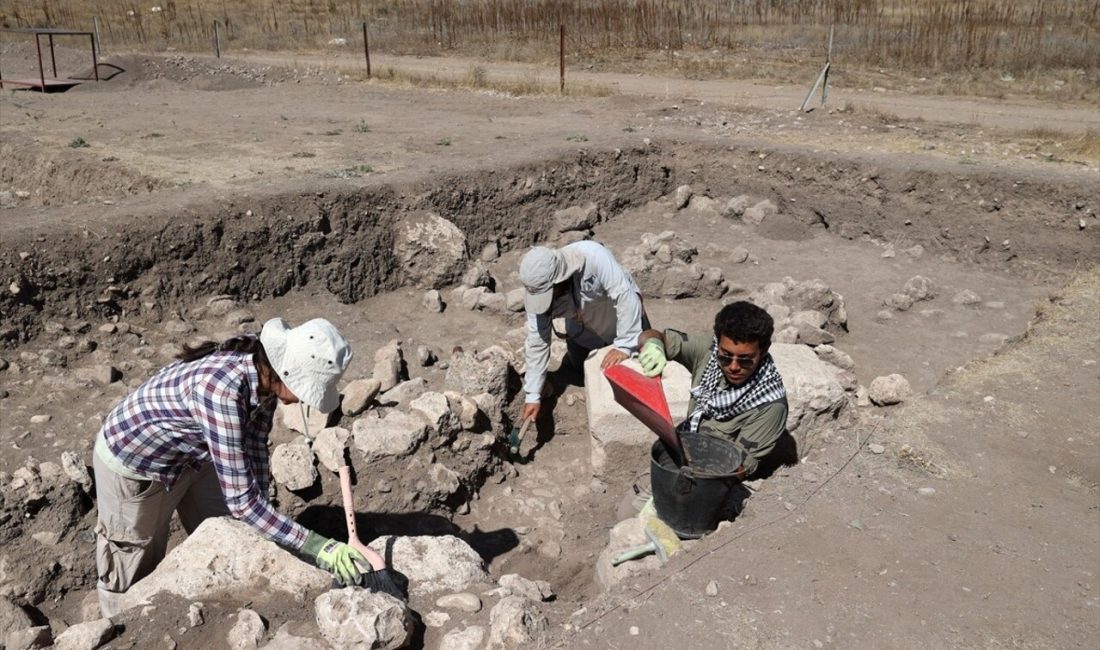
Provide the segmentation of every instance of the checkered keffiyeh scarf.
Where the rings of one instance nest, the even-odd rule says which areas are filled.
[[[712,343],[710,355],[698,386],[692,389],[691,393],[696,402],[695,408],[689,416],[687,423],[689,431],[693,433],[697,432],[701,421],[705,417],[720,421],[727,421],[740,414],[759,406],[783,399],[786,393],[782,378],[770,355],[765,355],[758,368],[745,384],[737,387],[721,388],[728,385],[725,381],[716,356],[717,346],[716,336]]]

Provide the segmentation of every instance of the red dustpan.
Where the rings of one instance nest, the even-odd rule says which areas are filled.
[[[622,364],[618,364],[604,370],[603,373],[612,387],[615,401],[638,419],[656,434],[670,450],[680,454],[681,450],[679,442],[664,393],[662,383],[659,377],[650,378]]]

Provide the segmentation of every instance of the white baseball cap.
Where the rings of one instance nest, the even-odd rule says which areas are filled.
[[[570,267],[564,255],[559,251],[539,246],[531,249],[523,258],[520,265],[519,276],[526,289],[525,304],[527,311],[541,315],[549,310],[553,301],[553,288],[555,284],[565,281],[576,269]]]
[[[283,318],[273,318],[265,323],[260,334],[260,340],[271,364],[280,379],[301,402],[324,413],[329,413],[339,405],[340,395],[336,385],[346,369],[353,355],[349,344],[330,321],[319,318],[311,320],[291,329]]]

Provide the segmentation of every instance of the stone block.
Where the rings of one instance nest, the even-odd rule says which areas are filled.
[[[303,561],[262,536],[249,525],[226,517],[208,519],[169,553],[153,572],[132,586],[121,598],[121,610],[145,604],[156,594],[170,593],[192,601],[225,600],[251,602],[260,594],[282,596],[294,602],[305,603],[307,597],[328,589],[331,585],[331,574]]]
[[[657,436],[615,401],[611,385],[603,375],[599,366],[610,347],[595,352],[584,364],[585,380],[585,396],[591,444],[591,461],[593,474],[606,481],[614,477],[625,478],[644,468],[648,462],[648,452]],[[678,423],[686,417],[691,385],[691,373],[678,363],[668,363],[662,376],[662,384],[673,422]],[[641,373],[641,367],[633,358],[623,363]]]

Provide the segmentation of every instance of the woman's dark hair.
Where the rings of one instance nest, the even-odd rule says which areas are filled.
[[[725,306],[718,313],[715,318],[714,333],[716,337],[724,336],[734,342],[743,343],[757,342],[763,352],[769,348],[774,330],[774,323],[772,317],[763,309],[747,301],[738,301]]]
[[[175,357],[185,363],[203,358],[217,351],[252,353],[254,364],[271,367],[264,348],[257,336],[241,335],[229,339],[220,344],[210,340],[203,341],[193,346],[184,344],[180,353]]]

